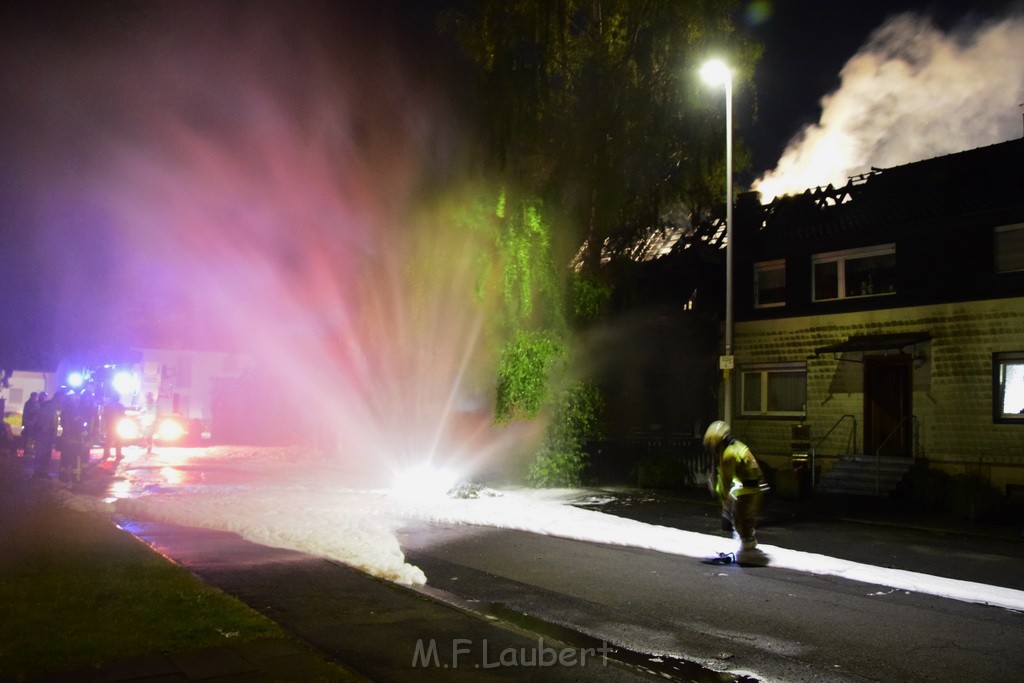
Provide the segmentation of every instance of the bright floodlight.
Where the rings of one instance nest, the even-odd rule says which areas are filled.
[[[112,381],[112,386],[119,394],[123,396],[129,393],[133,387],[134,381],[132,376],[130,373],[121,371],[115,374]]]
[[[73,372],[68,375],[67,381],[69,386],[75,388],[81,387],[84,382],[84,377],[82,373],[78,372]]]
[[[428,463],[420,463],[396,474],[392,488],[393,493],[407,498],[436,498],[443,497],[458,484],[460,477],[459,473],[446,468],[436,467]]]
[[[717,59],[712,59],[704,64],[700,72],[703,79],[708,83],[712,85],[720,85],[730,81],[732,77],[732,73],[728,66],[721,60]]]

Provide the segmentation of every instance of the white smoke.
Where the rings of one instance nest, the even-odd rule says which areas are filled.
[[[828,184],[844,185],[847,178],[875,167],[885,168],[1001,142],[1022,136],[1020,103],[1024,102],[1024,14],[944,33],[925,17],[904,13],[884,23],[842,69],[840,89],[823,98],[820,122],[807,127],[792,140],[774,169],[752,184],[766,203],[774,197]]]

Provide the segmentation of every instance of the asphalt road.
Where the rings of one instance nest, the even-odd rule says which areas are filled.
[[[128,525],[131,530],[208,581],[263,611],[304,640],[373,680],[468,679],[627,680],[631,679],[821,681],[912,681],[1018,680],[1024,665],[1024,613],[779,567],[751,568],[712,565],[689,557],[499,529],[414,523],[399,531],[408,560],[426,571],[428,586],[415,590],[394,586],[333,562],[249,543],[233,535],[150,524]],[[883,516],[865,523],[827,517],[805,508],[767,510],[760,534],[765,543],[873,564],[1017,589],[1024,588],[1024,542],[1012,528],[990,534]],[[659,524],[721,535],[715,508],[697,500],[619,493],[601,509]],[[565,666],[539,666],[531,657],[553,656],[551,646],[576,658]],[[581,667],[580,654],[598,652],[610,646],[611,663],[593,655]],[[436,642],[438,655],[428,662],[416,652]]]
[[[406,530],[402,541],[410,561],[424,569],[432,586],[499,616],[529,615],[522,620],[534,628],[581,632],[638,652],[699,663],[713,669],[765,680],[805,681],[846,680],[920,681],[1017,680],[1024,665],[1024,615],[1012,611],[787,569],[708,565],[691,558],[629,548],[593,544],[512,531],[417,525]],[[887,525],[818,521],[788,526],[764,527],[762,538],[782,546],[812,546],[816,552],[918,571],[936,569],[949,576],[974,580],[984,573],[996,583],[1013,586],[1021,584],[1022,548],[1020,543]],[[645,517],[651,512],[638,503],[630,516]],[[705,526],[719,521],[705,513]],[[676,514],[689,519],[679,505]]]

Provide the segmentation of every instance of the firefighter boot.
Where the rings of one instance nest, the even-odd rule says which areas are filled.
[[[745,543],[736,556],[737,565],[750,567],[765,566],[769,565],[769,557],[754,544],[749,547]]]

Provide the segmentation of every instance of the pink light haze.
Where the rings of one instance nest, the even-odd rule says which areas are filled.
[[[423,201],[451,171],[451,149],[460,145],[442,99],[375,28],[368,32],[338,16],[277,8],[254,11],[203,9],[189,4],[187,10],[146,21],[135,39],[75,53],[67,87],[74,111],[103,111],[105,122],[69,112],[63,125],[89,126],[90,142],[82,142],[83,174],[73,179],[74,192],[108,223],[119,246],[122,288],[111,300],[129,309],[148,306],[212,345],[246,351],[257,361],[262,398],[278,406],[274,418],[296,424],[306,440],[336,453],[357,468],[384,473],[426,460],[453,462],[474,472],[530,445],[536,429],[497,429],[492,426],[494,355],[487,343],[486,312],[474,295],[482,248],[480,237],[453,224],[434,204]]]

